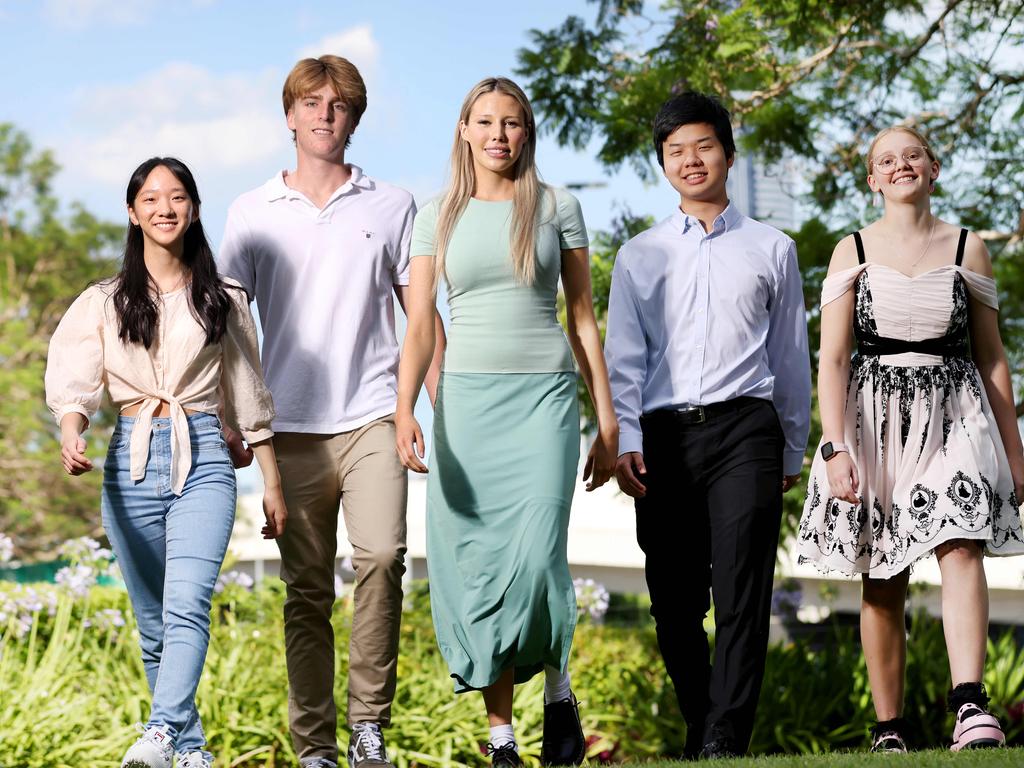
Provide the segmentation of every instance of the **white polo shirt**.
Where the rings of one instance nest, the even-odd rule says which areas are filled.
[[[365,175],[353,165],[351,179],[333,193],[322,209],[285,183],[282,171],[264,185],[237,198],[229,210],[224,238],[217,260],[220,273],[241,282],[249,297],[257,302],[263,332],[262,365],[276,410],[273,431],[333,434],[349,431],[396,411],[399,350],[395,332],[394,286],[408,285],[410,240],[416,209],[411,193]]]

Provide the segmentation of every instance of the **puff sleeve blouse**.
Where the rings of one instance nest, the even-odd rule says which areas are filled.
[[[191,447],[185,409],[216,415],[223,409],[224,419],[250,443],[270,439],[274,411],[271,396],[263,380],[255,326],[246,295],[237,282],[224,278],[232,304],[225,333],[219,343],[207,346],[204,330],[191,313],[187,287],[158,296],[158,326],[155,340],[148,351],[142,344],[124,343],[118,339],[118,321],[111,297],[115,285],[112,279],[92,286],[79,296],[62,318],[50,342],[45,378],[46,401],[58,424],[67,413],[78,412],[89,421],[100,406],[104,388],[118,411],[133,404],[141,404],[130,438],[131,477],[136,480],[144,478],[154,414],[163,400],[170,404],[172,444],[171,488],[180,496],[191,464]]]

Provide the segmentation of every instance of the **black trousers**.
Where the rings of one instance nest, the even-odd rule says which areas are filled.
[[[657,411],[642,418],[646,497],[635,500],[638,542],[646,556],[646,572],[659,646],[687,725],[687,752],[699,750],[701,745],[720,738],[728,739],[737,752],[745,752],[750,740],[767,650],[772,584],[782,510],[782,457],[784,438],[773,404],[766,400],[739,397],[713,412],[703,424],[683,424],[671,411]],[[711,594],[715,605],[715,657],[712,665],[703,622],[709,610]]]

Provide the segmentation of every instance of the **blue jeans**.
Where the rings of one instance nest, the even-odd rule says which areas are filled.
[[[209,642],[211,598],[231,534],[236,506],[236,479],[216,416],[196,413],[188,417],[192,462],[182,494],[176,497],[170,489],[171,446],[169,418],[154,418],[145,478],[135,483],[130,478],[129,438],[135,418],[122,416],[117,421],[104,467],[102,519],[123,576],[138,625],[143,663],[152,695],[152,708],[148,724],[164,727],[180,752],[202,750],[206,742],[194,701]]]

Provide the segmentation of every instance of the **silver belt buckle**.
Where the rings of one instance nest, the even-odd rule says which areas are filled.
[[[696,423],[698,424],[706,422],[706,414],[703,406],[690,406],[680,410],[680,413],[684,415],[689,419],[693,419],[691,423]]]

